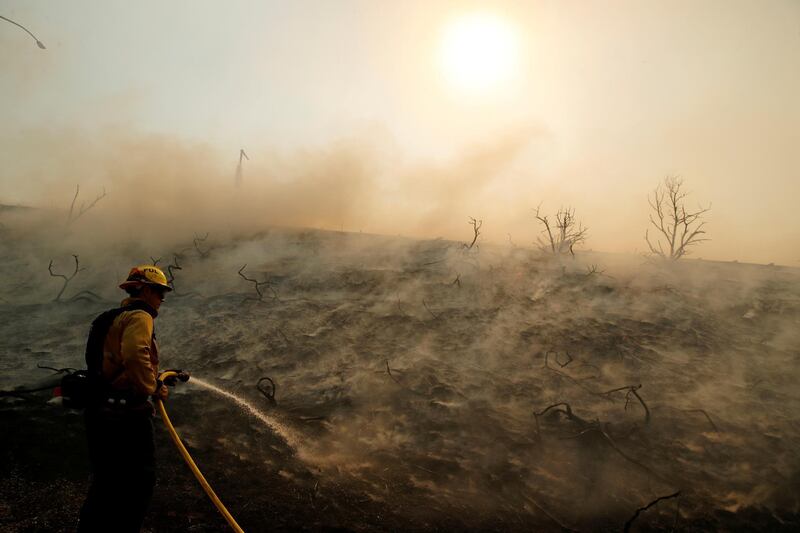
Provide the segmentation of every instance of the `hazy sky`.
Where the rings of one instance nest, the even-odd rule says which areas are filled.
[[[484,218],[486,238],[529,244],[537,232],[530,210],[541,202],[547,211],[572,204],[590,229],[589,248],[642,253],[647,216],[646,194],[667,174],[680,174],[691,191],[692,205],[713,203],[708,226],[713,240],[697,250],[695,257],[800,264],[800,1],[549,1],[495,2],[395,1],[187,2],[51,2],[3,0],[0,13],[26,26],[48,46],[43,51],[20,29],[0,19],[0,203],[45,204],[68,196],[78,180],[86,190],[114,183],[115,174],[130,164],[120,146],[157,141],[160,150],[175,150],[175,160],[207,158],[206,168],[228,186],[241,146],[249,152],[244,186],[259,180],[293,180],[293,176],[326,173],[317,163],[344,149],[376,188],[394,199],[374,202],[374,211],[358,206],[341,223],[344,228],[452,237],[468,231],[466,216]],[[439,55],[444,30],[454,19],[472,12],[489,13],[504,20],[518,38],[514,78],[495,89],[478,95],[449,85]],[[189,175],[152,167],[153,173],[190,181]],[[117,151],[115,165],[97,165],[105,153]],[[319,179],[319,187],[337,188],[336,179]],[[312,170],[296,170],[315,160]],[[327,219],[308,222],[334,225]]]

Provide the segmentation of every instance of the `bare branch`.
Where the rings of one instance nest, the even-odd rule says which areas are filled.
[[[76,221],[79,218],[85,213],[96,205],[98,201],[102,199],[106,196],[106,191],[103,187],[103,192],[99,195],[87,206],[84,209],[82,206],[78,214],[75,218]]]
[[[428,396],[408,387],[395,377],[392,373],[388,360],[385,360],[386,371],[390,378],[398,385],[405,390],[414,394],[421,397],[428,398]]]
[[[277,295],[273,289],[268,281],[258,281],[254,279],[246,277],[243,272],[247,265],[245,264],[239,269],[238,274],[244,279],[254,284],[254,287],[258,295],[258,299],[259,301],[263,300],[263,294],[261,289],[262,285],[268,287],[273,294],[273,299],[277,299]]]
[[[86,269],[80,267],[79,262],[78,255],[73,254],[75,265],[74,270],[72,274],[68,276],[63,274],[57,274],[53,272],[53,260],[50,260],[48,268],[49,273],[53,277],[60,277],[64,279],[62,287],[53,301],[60,301],[62,295],[67,287],[69,282],[81,271]]]
[[[649,239],[649,230],[646,230],[645,239],[652,254],[661,256],[664,259],[665,255],[660,241],[657,241],[659,248],[657,251],[652,244]]]
[[[71,302],[79,301],[96,302],[104,300],[100,295],[88,290],[84,290],[74,295],[67,300]]]
[[[632,395],[636,397],[644,409],[645,411],[645,423],[649,424],[651,416],[650,411],[648,407],[642,398],[638,393],[638,391],[642,386],[641,384],[634,386],[627,386],[616,388],[599,394],[606,396],[612,393],[627,390],[625,407],[626,409],[630,401],[630,396]]]
[[[464,243],[463,246],[465,249],[470,250],[474,247],[478,238],[483,221],[481,220],[477,220],[473,217],[469,217],[469,223],[473,228],[474,236],[472,242],[468,245]]]
[[[682,411],[690,413],[699,413],[703,415],[707,420],[715,432],[720,433],[716,425],[710,416],[705,410],[701,409],[681,409]]]
[[[686,413],[699,413],[703,415],[709,423],[714,432],[719,433],[718,426],[714,422],[708,412],[702,409],[686,409],[682,408],[674,407],[670,405],[657,405],[653,407],[653,410],[660,409],[669,409]]]
[[[206,241],[209,235],[208,231],[203,237],[195,236],[193,240],[194,247],[200,256],[201,258],[205,258],[211,253],[207,250],[203,250],[200,246],[200,244]]]
[[[86,207],[82,202],[77,214],[75,214],[75,204],[79,194],[80,187],[78,183],[76,186],[76,191],[70,206],[70,209],[68,214],[67,223],[70,224],[76,221],[98,203],[102,199],[107,195],[106,191],[103,187],[103,193],[99,195],[90,203]]]
[[[392,373],[391,370],[388,360],[385,361],[385,362],[387,374],[389,375],[391,379],[397,383],[397,384],[402,385]]]
[[[535,422],[537,439],[541,439],[541,431],[539,422],[539,418],[541,417],[551,410],[556,413],[560,413],[564,415],[569,419],[580,423],[584,423],[584,421],[574,415],[571,406],[565,402],[558,402],[560,403],[553,404],[538,412],[534,411],[533,414]],[[563,410],[558,408],[563,406]]]
[[[567,373],[557,369],[549,366],[549,357],[550,353],[558,354],[557,352],[551,351],[546,351],[544,355],[544,363],[543,368],[547,369],[556,374],[568,380],[574,384],[581,388],[587,392],[597,395],[597,393],[589,388],[580,380],[575,378]]]
[[[537,206],[535,212],[535,216],[546,228],[542,231],[547,233],[549,244],[542,241],[540,237],[537,241],[542,249],[544,249],[549,245],[551,253],[555,253],[556,251],[555,243],[550,226],[549,221],[547,216],[540,216],[540,206]]]
[[[558,353],[556,353],[555,358],[557,364],[562,368],[566,367],[568,365],[573,361],[573,357],[567,352],[565,352],[568,359],[563,363],[559,360]]]
[[[167,281],[169,286],[175,291],[175,287],[174,282],[175,278],[174,271],[177,270],[182,270],[182,268],[178,262],[178,255],[174,253],[173,258],[173,263],[168,265],[167,268],[169,276]]]
[[[428,306],[424,299],[423,298],[422,302],[427,311],[435,318],[433,319],[439,320],[440,318],[440,316],[434,313]]]
[[[79,194],[79,184],[77,184],[76,187],[76,191],[71,204],[70,206],[70,210],[69,210],[67,222],[70,223],[72,220],[75,203]]]
[[[276,395],[276,386],[274,382],[270,377],[266,376],[260,378],[256,386],[259,391],[263,394],[272,405],[276,404],[275,393]],[[266,381],[270,384],[270,389],[266,389],[266,387],[261,384]]]
[[[588,266],[586,276],[589,277],[595,274],[600,275],[601,275],[606,271],[604,270],[599,270],[596,264],[591,264],[593,265]]]
[[[654,500],[645,506],[637,509],[635,513],[624,525],[623,533],[627,533],[629,532],[634,521],[638,518],[639,514],[647,510],[661,501],[678,497],[681,493],[681,491],[676,491],[675,493],[665,496],[660,497]]]
[[[69,367],[63,368],[56,368],[44,365],[37,363],[37,368],[51,370],[60,374],[63,373],[69,373],[77,371],[77,369]]]

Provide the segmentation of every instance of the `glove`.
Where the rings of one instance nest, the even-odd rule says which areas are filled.
[[[182,382],[186,382],[189,380],[190,376],[188,372],[185,372],[179,369],[169,369],[165,372],[176,372],[176,374],[168,377],[164,379],[164,384],[171,386],[176,386],[178,379]]]
[[[165,401],[168,397],[169,393],[168,389],[165,385],[161,380],[156,380],[156,389],[152,396],[153,400],[158,400]]]

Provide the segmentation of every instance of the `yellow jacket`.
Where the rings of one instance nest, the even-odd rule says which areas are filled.
[[[143,310],[123,311],[117,316],[109,329],[104,342],[102,370],[103,377],[115,389],[122,392],[130,392],[137,395],[149,396],[155,393],[159,359],[157,344],[154,335],[154,319],[148,312]],[[126,298],[121,305],[125,306],[136,300],[135,298]]]

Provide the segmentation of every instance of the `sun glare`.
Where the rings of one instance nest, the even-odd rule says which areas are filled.
[[[444,29],[441,44],[440,55],[441,67],[448,83],[460,90],[472,92],[486,92],[496,88],[511,80],[516,73],[519,59],[518,55],[519,49],[518,38],[512,26],[502,18],[489,13],[475,13],[459,17],[451,21]]]

